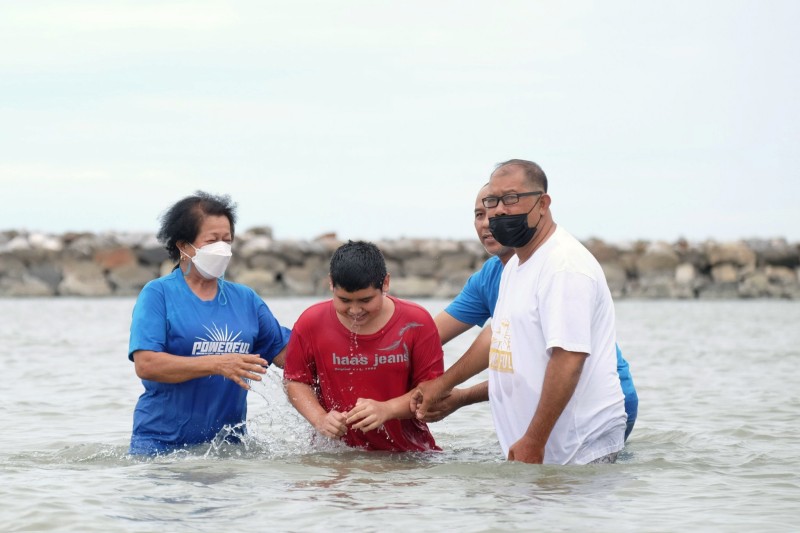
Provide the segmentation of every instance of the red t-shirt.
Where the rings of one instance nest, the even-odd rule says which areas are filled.
[[[355,335],[338,320],[332,300],[313,305],[302,314],[295,323],[287,349],[284,373],[285,379],[305,383],[315,388],[321,406],[328,412],[332,410],[346,412],[353,408],[358,398],[385,401],[405,394],[420,382],[435,378],[443,373],[443,352],[435,323],[428,312],[419,305],[389,296],[395,304],[393,316],[378,332],[368,335]],[[365,433],[360,430],[348,430],[342,438],[347,445],[372,450],[399,451],[416,451],[439,450],[426,424],[414,418],[388,421],[380,428]]]

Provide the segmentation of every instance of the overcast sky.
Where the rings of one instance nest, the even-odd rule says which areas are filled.
[[[278,239],[309,239],[330,231],[342,238],[472,238],[473,199],[496,163],[513,157],[535,160],[549,176],[555,221],[580,238],[598,237],[608,241],[787,237],[792,242],[800,241],[800,74],[800,1],[433,1],[77,1],[0,3],[0,228],[60,233],[67,231],[156,231],[160,214],[173,202],[198,189],[230,194],[239,205],[239,230],[269,225]]]

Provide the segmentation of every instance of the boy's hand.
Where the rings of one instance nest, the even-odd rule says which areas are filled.
[[[347,431],[346,417],[343,413],[333,410],[318,419],[314,425],[315,429],[321,434],[329,438],[336,439],[341,438]]]
[[[379,428],[390,416],[389,409],[384,402],[381,402],[370,399],[359,398],[356,403],[355,407],[346,414],[346,421],[347,425],[352,425],[352,429],[358,429],[364,432],[370,431]]]

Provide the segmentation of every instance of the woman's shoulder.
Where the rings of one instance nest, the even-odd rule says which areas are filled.
[[[163,292],[170,287],[175,286],[182,281],[177,277],[180,269],[176,269],[171,272],[149,281],[143,286],[142,292],[149,291]]]

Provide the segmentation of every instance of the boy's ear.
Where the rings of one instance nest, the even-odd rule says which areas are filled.
[[[389,289],[390,275],[388,271],[384,279],[382,287],[382,291],[385,295],[387,293]]]
[[[333,293],[334,288],[331,276],[329,274],[328,276],[329,288]]]

